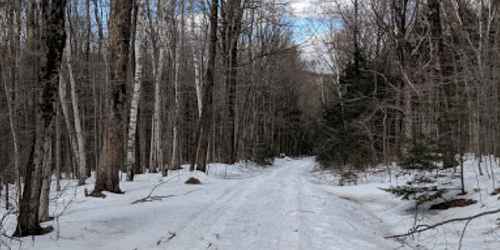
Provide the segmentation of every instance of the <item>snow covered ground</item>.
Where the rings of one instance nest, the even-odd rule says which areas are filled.
[[[333,185],[337,180],[334,172],[317,170],[314,158],[290,159],[276,159],[272,167],[262,168],[253,164],[241,163],[235,165],[211,164],[208,175],[181,170],[170,173],[168,177],[162,177],[156,174],[138,175],[135,182],[120,182],[125,194],[120,195],[107,193],[105,199],[84,197],[84,189],[91,190],[93,179],[86,187],[75,187],[74,182],[67,182],[63,193],[53,194],[51,211],[58,219],[44,224],[54,226],[55,231],[47,235],[8,242],[13,249],[62,249],[66,250],[95,249],[117,250],[168,249],[250,249],[254,250],[281,249],[285,250],[294,249],[370,250],[375,249],[456,249],[464,223],[453,224],[400,241],[383,239],[388,235],[406,232],[414,223],[415,210],[412,201],[402,201],[379,188],[406,181],[405,176],[388,178],[387,172],[381,171],[363,175],[358,185],[346,186]],[[455,208],[439,212],[420,209],[417,224],[429,224],[449,218],[464,216],[500,207],[496,196],[488,195],[493,189],[493,183],[486,173],[487,167],[483,166],[485,176],[477,176],[477,162],[470,160],[466,162],[466,183],[469,193],[466,197],[477,199],[479,203],[465,208]],[[464,239],[462,249],[480,250],[489,249],[500,249],[500,232],[494,215],[475,220],[469,226]],[[11,233],[15,226],[15,216],[9,216],[5,223],[7,232]],[[202,181],[202,185],[187,185],[183,182],[193,175]],[[151,195],[157,199],[147,202],[133,203],[149,194],[161,182]],[[457,180],[443,180],[454,186]],[[498,174],[499,170],[495,165],[490,169]]]
[[[392,179],[383,168],[373,174],[361,174],[359,185],[343,186],[334,186],[338,179],[333,171],[314,171],[313,174],[320,183],[327,183],[331,186],[323,186],[338,197],[357,203],[372,214],[374,218],[378,218],[393,234],[406,233],[415,224],[415,204],[411,201],[403,201],[380,189],[389,187],[393,185],[403,184],[408,180],[408,176],[396,176],[400,172],[392,170]],[[497,180],[500,176],[500,169],[494,159],[484,157],[481,166],[484,174],[479,176],[478,161],[471,156],[464,164],[464,172],[467,195],[457,197],[458,190],[449,192],[445,198],[470,198],[478,201],[476,204],[461,208],[451,208],[447,210],[427,210],[430,204],[418,210],[416,224],[429,225],[453,218],[470,216],[481,212],[500,209],[500,202],[497,195],[491,195],[492,191],[500,184]],[[459,249],[459,241],[466,222],[457,222],[407,238],[403,241],[398,241],[403,246],[399,249],[431,249],[435,250],[446,249]],[[466,230],[463,240],[461,250],[495,250],[500,249],[500,224],[498,219],[500,214],[482,217],[471,221]],[[454,178],[450,178],[452,171],[439,179],[440,185],[450,187],[461,187],[458,172]]]
[[[107,193],[106,199],[84,197],[84,187],[76,188],[69,187],[60,198],[55,197],[52,210],[62,214],[57,221],[47,222],[46,225],[53,225],[56,229],[53,233],[35,238],[28,237],[19,242],[9,242],[14,249],[72,249],[104,249],[108,250],[123,249],[252,249],[256,250],[275,249],[337,249],[341,250],[358,249],[395,249],[400,245],[393,241],[384,240],[383,236],[389,233],[389,229],[377,218],[357,203],[338,197],[329,186],[313,182],[310,173],[316,163],[312,157],[297,160],[287,159],[276,160],[271,168],[259,168],[254,166],[213,164],[208,176],[200,173],[193,174],[202,180],[203,185],[187,185],[183,183],[192,174],[187,171],[178,171],[165,178],[151,174],[138,176],[135,182],[122,182],[121,186],[125,194],[119,195]],[[168,181],[155,190],[154,195],[163,196],[163,200],[132,204],[136,200],[145,197],[157,183]],[[9,231],[14,230],[15,222],[13,217],[7,221]],[[69,202],[69,207],[64,209]]]

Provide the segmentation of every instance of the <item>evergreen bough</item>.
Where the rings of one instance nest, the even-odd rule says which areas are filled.
[[[427,140],[416,140],[411,146],[406,153],[399,164],[403,170],[412,170],[420,172],[423,174],[415,177],[413,181],[409,182],[405,185],[402,185],[381,190],[389,192],[405,200],[415,200],[418,205],[435,200],[442,197],[446,190],[434,185],[430,186],[436,179],[426,177],[426,174],[433,171],[439,171],[440,169],[458,165],[458,162],[450,162],[448,157],[443,157],[444,153],[439,152],[439,147],[431,141]]]

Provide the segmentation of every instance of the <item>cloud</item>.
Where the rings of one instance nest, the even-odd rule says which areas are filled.
[[[332,29],[342,29],[343,25],[340,19],[332,14],[332,10],[336,9],[337,3],[343,6],[347,5],[352,1],[348,0],[337,0],[333,1],[317,0],[284,0],[288,5],[289,15],[288,19],[292,27],[294,34],[293,39],[300,49],[302,59],[309,64],[311,70],[318,72],[331,72],[332,62],[329,53],[331,53],[325,44],[331,34]]]
[[[319,0],[291,0],[287,3],[289,4],[291,14],[296,17],[306,18],[310,18],[317,17],[320,9],[318,8],[319,4]]]

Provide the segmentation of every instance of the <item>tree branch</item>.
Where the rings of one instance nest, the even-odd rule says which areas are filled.
[[[412,228],[408,233],[386,236],[383,238],[388,239],[399,238],[403,237],[407,237],[417,233],[421,233],[450,223],[460,222],[464,221],[469,222],[474,219],[488,215],[490,215],[500,213],[500,209],[496,209],[496,210],[487,211],[480,213],[467,217],[455,218],[447,220],[431,225],[418,225]]]

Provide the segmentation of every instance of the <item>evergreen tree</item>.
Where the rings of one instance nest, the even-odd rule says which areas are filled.
[[[322,165],[337,164],[344,166],[349,164],[358,167],[360,167],[369,163],[371,154],[369,144],[369,139],[360,125],[362,119],[372,108],[372,94],[374,91],[373,76],[368,73],[367,68],[367,64],[361,52],[358,51],[354,53],[354,59],[352,63],[348,65],[339,80],[337,88],[338,98],[332,105],[324,107],[322,126],[320,130],[322,141],[317,149],[318,159]]]

